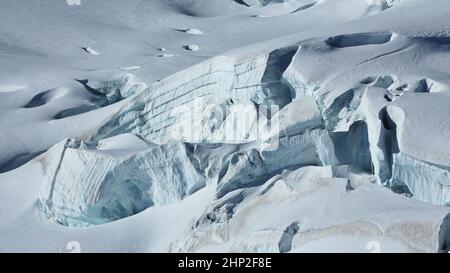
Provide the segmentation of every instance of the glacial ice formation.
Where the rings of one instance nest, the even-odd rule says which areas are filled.
[[[171,203],[193,193],[208,184],[216,184],[216,197],[220,199],[237,190],[260,186],[288,170],[299,172],[306,166],[349,166],[353,173],[361,172],[397,192],[411,194],[418,199],[441,205],[450,204],[449,157],[436,158],[419,152],[412,153],[408,141],[420,143],[424,140],[406,135],[407,125],[402,102],[416,96],[433,96],[428,92],[434,79],[418,78],[414,70],[385,69],[384,56],[390,56],[389,63],[397,64],[397,55],[412,54],[407,48],[427,47],[427,44],[390,32],[339,34],[324,40],[312,40],[254,55],[219,56],[155,83],[145,89],[113,84],[108,89],[96,88],[86,81],[85,86],[105,95],[110,102],[129,97],[120,109],[82,141],[69,140],[57,146],[42,159],[46,161],[46,178],[40,198],[41,205],[47,216],[65,225],[85,225],[101,223],[132,215],[149,207]],[[122,155],[98,148],[104,139],[116,138],[129,133],[152,147]],[[348,190],[354,189],[348,175],[338,177]],[[358,53],[344,58],[341,51]],[[372,62],[370,71],[364,68],[368,62]],[[284,241],[281,249],[290,249]],[[327,58],[317,59],[319,53]]]
[[[78,8],[61,1],[1,1],[0,68],[0,252],[67,252],[75,243],[84,252],[446,252],[450,249],[450,31],[449,0],[169,0],[87,1]]]
[[[206,185],[205,177],[199,172],[196,160],[192,155],[191,148],[186,144],[178,143],[159,146],[151,146],[139,152],[131,152],[127,149],[102,149],[102,143],[88,143],[67,139],[54,147],[46,156],[40,158],[45,166],[45,172],[49,174],[41,190],[39,201],[42,209],[50,218],[59,223],[70,226],[79,226],[102,223],[126,217],[137,213],[151,206],[171,203],[193,193]],[[131,135],[124,140],[131,141],[142,141]]]
[[[257,132],[253,126],[259,104],[266,107],[277,106],[281,108],[291,101],[291,90],[284,85],[280,77],[280,73],[288,65],[294,49],[278,50],[271,54],[258,56],[248,59],[240,60],[230,57],[221,56],[191,68],[188,76],[183,72],[178,73],[152,85],[144,92],[132,98],[119,112],[92,134],[92,139],[96,140],[126,132],[136,133],[156,143],[165,143],[173,141],[182,141],[196,143],[206,142],[211,143],[248,143],[257,139]],[[208,106],[219,107],[223,119],[216,117],[217,130],[214,134],[203,135],[210,130],[208,121],[200,127],[205,110]],[[236,130],[237,135],[225,134],[230,127],[235,127],[234,121],[245,121],[249,124]],[[246,111],[232,111],[245,105]],[[231,113],[230,118],[226,120],[228,109]],[[279,58],[273,57],[280,54]]]

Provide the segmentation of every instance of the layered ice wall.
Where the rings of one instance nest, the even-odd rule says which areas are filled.
[[[159,145],[150,145],[134,135],[120,135],[97,142],[87,142],[68,140],[56,146],[39,160],[45,163],[46,180],[40,194],[41,207],[48,217],[61,224],[71,226],[82,226],[103,223],[135,214],[146,208],[172,203],[195,192],[208,184],[217,184],[216,196],[221,197],[234,190],[262,184],[268,179],[286,169],[293,169],[308,165],[331,165],[336,162],[332,141],[324,127],[314,100],[304,100],[288,106],[275,115],[279,115],[281,132],[277,149],[266,149],[271,146],[248,143],[243,145],[217,144],[192,144],[177,142]],[[305,115],[298,116],[293,125],[291,115],[297,106],[304,109]],[[122,141],[129,142],[133,141],[139,143],[123,147]]]
[[[90,136],[88,142],[70,140],[62,148],[50,151],[54,155],[50,165],[55,166],[47,171],[47,180],[41,194],[41,204],[46,214],[65,225],[83,225],[112,220],[135,214],[145,208],[170,203],[194,192],[208,183],[217,183],[217,197],[236,189],[262,183],[267,179],[286,168],[296,168],[300,166],[333,164],[335,160],[332,141],[324,127],[314,99],[300,100],[292,105],[293,91],[281,78],[298,48],[293,46],[239,61],[229,57],[220,57],[159,82],[127,101],[123,108]],[[123,159],[115,153],[101,148],[101,141],[118,137],[125,133],[131,134],[149,143],[159,143],[155,146],[139,153],[131,152]],[[206,147],[199,149],[204,156],[196,159],[197,154],[185,147],[196,147],[181,142],[220,145],[211,151]],[[210,105],[224,110],[219,120],[215,117],[205,117],[204,113]],[[208,127],[210,120],[219,121],[216,132]],[[246,120],[248,127],[240,125],[240,120]],[[294,115],[299,107],[304,115]],[[268,123],[277,120],[277,126]],[[122,199],[123,194],[133,198]]]
[[[350,166],[352,172],[365,174],[398,192],[411,194],[419,199],[441,205],[449,203],[449,163],[446,150],[438,157],[422,152],[436,149],[427,144],[428,140],[413,135],[416,130],[421,131],[425,126],[435,138],[435,142],[448,147],[448,141],[437,133],[437,121],[430,126],[423,125],[419,114],[410,115],[415,122],[409,122],[408,114],[401,115],[402,111],[414,111],[406,108],[404,101],[427,95],[428,100],[448,99],[447,84],[435,76],[405,66],[404,61],[411,59],[426,67],[428,63],[425,58],[417,60],[414,56],[419,49],[426,56],[430,47],[439,47],[443,56],[448,56],[448,48],[432,39],[425,40],[411,38],[388,31],[384,32],[344,34],[324,39],[309,40],[293,46],[253,55],[220,56],[169,77],[128,98],[121,109],[89,135],[84,142],[72,141],[54,148],[46,160],[46,178],[40,200],[43,210],[48,216],[65,225],[89,225],[117,219],[134,214],[148,207],[171,203],[193,193],[208,184],[216,184],[216,197],[221,198],[236,190],[260,185],[286,170],[294,170],[309,166]],[[146,143],[157,146],[120,153],[101,150],[99,143],[108,138],[118,137],[123,134],[130,134]],[[449,67],[432,67],[444,71]],[[427,83],[440,83],[431,88]],[[447,115],[446,109],[441,109],[443,116]]]
[[[97,140],[126,132],[134,133],[157,143],[166,143],[174,141],[221,143],[248,143],[257,139],[256,122],[256,113],[260,106],[268,108],[274,106],[281,108],[288,104],[292,101],[292,90],[282,81],[282,74],[289,64],[296,51],[296,46],[277,50],[268,54],[257,55],[251,58],[237,59],[233,57],[221,56],[191,68],[187,71],[181,72],[150,86],[147,90],[132,98],[121,110],[92,134],[91,139]],[[213,110],[221,115],[215,118],[216,124],[215,132],[211,132],[210,123],[204,121]],[[248,122],[247,126],[241,126],[237,129],[235,123],[243,120]]]
[[[415,65],[427,67],[430,63],[427,56],[429,50],[439,48],[441,57],[449,55],[447,43],[438,38],[415,39],[388,32],[349,34],[339,35],[323,41],[312,41],[302,44],[293,61],[283,76],[299,96],[312,96],[316,99],[328,130],[335,141],[336,147],[345,147],[343,151],[336,150],[336,157],[342,161],[375,174],[379,183],[387,185],[396,191],[411,194],[418,199],[440,205],[446,205],[449,201],[448,165],[450,166],[447,135],[444,128],[449,128],[444,118],[450,113],[438,102],[448,100],[448,83],[444,84],[439,74],[421,73],[411,66],[405,66],[404,59],[413,59],[417,51],[423,52],[423,59],[416,59]],[[338,137],[342,132],[362,142],[357,145],[348,145]],[[448,72],[448,64],[432,68]],[[436,106],[432,113],[426,109],[432,105]],[[351,156],[356,148],[360,157]]]
[[[413,193],[416,198],[435,204],[448,206],[450,203],[450,153],[446,139],[448,135],[442,131],[439,138],[428,138],[427,133],[419,134],[413,133],[416,128],[413,122],[414,117],[418,112],[407,114],[412,110],[404,104],[399,104],[396,106],[389,107],[387,111],[395,126],[397,135],[398,147],[399,152],[393,155],[392,175],[391,182],[394,186],[405,186]],[[432,120],[423,126],[430,128],[426,130],[433,132],[435,126],[439,129],[443,124],[438,120]],[[422,98],[423,103],[431,104],[436,103],[440,96],[434,98]],[[448,110],[436,108],[433,110],[441,115],[449,115]],[[413,111],[420,111],[422,106],[417,106]],[[426,117],[428,113],[424,113],[420,116]],[[405,98],[405,100],[412,100],[416,98]]]
[[[39,199],[41,208],[48,217],[61,224],[71,226],[80,226],[103,223],[135,214],[151,206],[160,205],[171,203],[193,193],[206,185],[206,179],[199,170],[198,163],[187,145],[180,143],[149,147],[139,152],[117,149],[103,149],[99,143],[86,143],[69,139],[53,147],[50,152],[39,160],[45,163],[45,170],[48,179],[42,187]],[[124,140],[130,141],[130,137]]]

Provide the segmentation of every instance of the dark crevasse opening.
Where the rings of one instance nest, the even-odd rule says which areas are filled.
[[[13,170],[21,166],[22,166],[33,159],[45,152],[46,151],[38,151],[40,152],[28,153],[20,154],[10,159],[0,166],[0,173],[5,173]]]
[[[441,253],[449,253],[450,251],[450,214],[448,214],[444,219],[440,227],[439,236],[438,251]]]
[[[340,35],[328,38],[325,42],[330,46],[337,48],[342,48],[360,46],[371,45],[375,45],[388,43],[391,39],[393,34],[392,32],[372,32],[370,33],[357,33]]]
[[[367,125],[365,121],[357,121],[352,124],[347,132],[339,132],[329,133],[333,141],[336,156],[340,163],[350,165],[357,167],[362,170],[368,172],[372,172],[372,165],[370,149],[368,136],[368,132]]]
[[[289,225],[284,231],[279,241],[278,245],[280,253],[285,253],[291,251],[292,247],[292,242],[294,237],[298,232],[300,230],[301,226],[302,223],[300,221],[296,221]]]
[[[383,126],[382,127],[380,133],[379,140],[377,145],[383,152],[384,157],[384,161],[380,161],[380,168],[379,177],[381,181],[388,186],[393,191],[400,194],[405,194],[412,195],[408,187],[404,182],[395,180],[393,177],[394,154],[401,152],[398,145],[397,134],[397,126],[394,121],[390,117],[385,106],[379,113],[379,118]]]
[[[276,106],[280,109],[291,103],[295,95],[290,86],[284,83],[282,79],[283,74],[290,64],[294,56],[297,51],[298,47],[294,46],[276,50],[270,53],[267,62],[266,69],[261,79],[262,93],[258,93],[252,100],[259,106],[265,106],[269,108],[272,106]]]
[[[423,80],[420,80],[417,87],[415,91],[417,93],[429,93],[430,91],[430,87],[426,79],[421,79]]]
[[[352,102],[355,97],[355,91],[354,89],[350,89],[335,99],[329,108],[324,108],[326,109],[324,113],[325,118],[324,119],[327,125],[327,127],[333,129],[339,121],[340,120],[339,115],[340,111],[345,108],[351,108],[350,106]]]
[[[379,138],[377,145],[383,152],[384,156],[384,162],[380,162],[380,174],[379,174],[381,182],[385,182],[392,177],[393,154],[398,152],[399,150],[396,138],[396,125],[389,116],[385,106],[379,113],[379,118],[382,125]]]
[[[250,7],[247,3],[246,4],[244,0],[235,0],[236,3],[249,7]]]

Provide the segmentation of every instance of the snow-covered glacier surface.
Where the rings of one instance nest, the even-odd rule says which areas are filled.
[[[75,241],[87,252],[448,252],[450,236],[448,219],[450,210],[450,23],[445,19],[450,5],[446,0],[420,1],[415,0],[389,1],[342,0],[302,1],[225,0],[163,1],[85,1],[77,8],[55,0],[42,5],[36,4],[34,13],[42,16],[35,23],[17,20],[4,10],[13,9],[25,17],[33,16],[19,4],[0,3],[0,22],[10,34],[0,37],[1,69],[0,80],[0,251],[41,252],[67,251],[67,243]],[[68,24],[78,27],[68,30],[62,27]]]

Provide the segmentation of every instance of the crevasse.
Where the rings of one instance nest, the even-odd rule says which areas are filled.
[[[443,205],[450,201],[448,168],[406,156],[398,140],[402,132],[402,123],[387,105],[382,95],[385,89],[376,85],[376,79],[344,90],[338,89],[325,93],[320,77],[302,73],[303,46],[293,46],[250,57],[234,57],[220,56],[169,77],[128,98],[123,107],[83,140],[67,140],[57,145],[38,159],[45,165],[46,180],[43,184],[39,200],[41,208],[48,218],[67,226],[83,226],[102,223],[133,215],[149,207],[173,203],[193,193],[208,184],[216,184],[216,197],[220,198],[237,189],[259,185],[287,169],[295,170],[305,166],[337,166],[346,165],[375,177],[378,183],[390,186],[405,185],[412,194],[419,199]],[[105,149],[102,143],[106,140],[120,137],[128,133],[134,141],[142,142],[138,149],[119,149],[113,145]],[[261,109],[269,109],[262,128],[278,123],[277,131],[262,135],[257,125]],[[220,117],[203,115],[211,105],[222,110]],[[241,128],[234,122],[248,119],[248,127]],[[247,111],[229,111],[235,106],[245,105]]]

